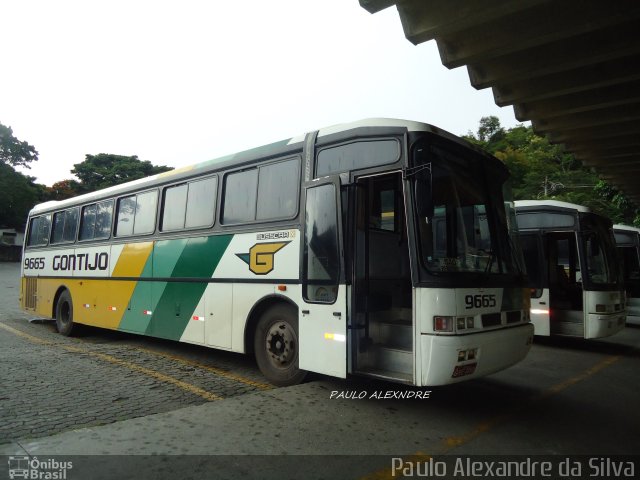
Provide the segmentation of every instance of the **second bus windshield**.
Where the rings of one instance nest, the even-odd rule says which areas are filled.
[[[615,284],[618,279],[618,272],[615,258],[615,246],[612,233],[606,225],[594,216],[590,216],[581,218],[581,226],[583,229],[581,236],[583,246],[586,265],[586,272],[589,283],[594,286]]]

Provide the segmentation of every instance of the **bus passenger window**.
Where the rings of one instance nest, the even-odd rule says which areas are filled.
[[[96,204],[86,206],[82,208],[82,216],[80,229],[79,240],[89,240],[94,238],[95,225],[96,213]]]
[[[188,186],[185,184],[165,188],[164,194],[161,229],[163,231],[172,231],[184,228]]]
[[[186,213],[185,228],[211,227],[214,223],[215,211],[217,192],[217,177],[212,177],[201,180],[190,182],[188,186],[188,193]]]
[[[228,224],[246,222],[255,220],[258,172],[255,168],[250,170],[228,174],[225,179],[224,204],[224,209],[222,217],[222,222]]]
[[[155,224],[157,204],[157,191],[154,190],[143,193],[122,198],[118,202],[116,236],[123,236],[149,234],[155,230]]]
[[[117,216],[116,236],[128,236],[133,234],[134,222],[136,206],[136,195],[123,198],[118,201]]]
[[[290,218],[296,214],[298,202],[298,187],[300,183],[299,174],[299,165],[298,158],[286,161],[271,164],[259,168],[258,194],[257,219],[262,220],[281,218]]]
[[[195,228],[210,227],[214,224],[217,189],[217,176],[169,187],[164,190],[161,227],[161,231],[171,231]]]
[[[29,235],[27,243],[28,246],[35,246],[46,245],[48,241],[51,221],[51,216],[48,215],[32,218],[29,230]]]
[[[111,231],[113,204],[111,200],[104,202],[99,202],[96,206],[95,239],[106,239],[110,237]]]
[[[53,244],[65,242],[71,242],[75,241],[75,237],[78,220],[78,209],[71,209],[64,211],[55,213],[53,217],[53,223],[51,243]]]
[[[58,212],[54,214],[53,219],[53,224],[51,242],[52,244],[59,243],[63,241],[64,226],[66,212],[64,211],[62,212]]]
[[[157,191],[154,190],[137,195],[136,209],[133,233],[135,235],[148,234],[153,233],[155,229],[155,225],[157,205]]]
[[[79,217],[77,207],[66,211],[64,228],[63,233],[63,242],[71,242],[75,241],[77,226],[78,228],[78,221]]]

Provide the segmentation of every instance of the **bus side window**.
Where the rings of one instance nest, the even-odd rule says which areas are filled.
[[[118,199],[117,216],[116,237],[124,236],[150,234],[155,230],[155,224],[157,205],[157,190],[150,191]]]
[[[74,242],[78,223],[78,209],[76,208],[71,209],[60,212],[56,212],[53,217],[53,224],[51,242],[53,244],[65,242],[66,243]]]
[[[300,183],[299,176],[299,163],[298,158],[259,167],[258,191],[256,220],[264,220],[280,218],[291,218],[296,214],[298,205],[298,187]]]
[[[298,190],[300,182],[300,161],[298,157],[292,159],[276,162],[255,168],[230,173],[225,176],[224,184],[222,224],[232,224],[279,219],[290,219],[296,215],[298,207]]]
[[[79,240],[90,240],[94,238],[95,227],[96,213],[96,204],[85,206],[82,210],[82,215],[80,229]]]
[[[37,246],[46,245],[48,242],[51,222],[51,215],[43,215],[31,219],[27,244],[27,246]]]
[[[162,203],[162,212],[161,231],[173,231],[177,230],[210,227],[214,225],[217,193],[217,177],[215,176],[168,187],[164,191]]]
[[[186,228],[195,228],[210,227],[214,225],[217,194],[217,177],[211,177],[205,179],[189,182],[187,199],[185,225]]]
[[[63,231],[63,242],[74,242],[76,238],[76,233],[78,225],[79,213],[77,208],[73,208],[66,211],[64,228]]]
[[[108,239],[111,233],[111,224],[113,208],[113,204],[112,200],[105,201],[83,207],[80,222],[80,231],[77,239],[81,240]]]
[[[226,224],[230,224],[254,221],[255,217],[258,174],[257,168],[252,168],[254,169],[228,174],[225,178],[224,205],[222,217],[222,222]]]
[[[51,240],[52,244],[63,242],[64,226],[65,222],[66,210],[61,212],[56,212],[53,216],[53,222]]]

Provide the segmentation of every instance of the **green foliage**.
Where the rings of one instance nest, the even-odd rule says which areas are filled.
[[[171,167],[161,166],[154,166],[148,161],[140,161],[137,156],[126,156],[100,153],[102,154],[94,155],[87,154],[84,161],[75,165],[71,173],[77,176],[80,181],[81,191],[88,192],[124,183],[141,178],[163,172],[171,170]]]
[[[18,140],[13,134],[12,129],[0,123],[0,162],[6,164],[14,166],[21,166],[29,168],[29,163],[38,160],[38,153],[33,146],[29,145],[27,142]]]
[[[560,146],[550,144],[546,138],[536,135],[531,127],[522,125],[506,130],[501,126],[498,117],[482,117],[476,135],[470,132],[463,138],[494,155],[507,165],[511,173],[514,198],[518,200],[533,199],[553,199],[583,205],[612,219],[614,223],[632,224],[640,227],[640,210],[624,194],[602,180],[590,169],[585,167],[571,154],[564,152]]]
[[[30,209],[37,203],[45,198],[43,185],[34,184],[34,178],[18,172],[13,168],[19,166],[30,168],[30,163],[38,160],[38,153],[33,146],[24,141],[20,141],[15,137],[11,128],[0,123],[0,226],[19,229],[23,229]]]
[[[43,192],[41,186],[34,184],[34,179],[30,177],[18,172],[10,165],[0,162],[0,206],[0,226],[21,230],[24,228],[28,214],[31,208],[42,199]]]

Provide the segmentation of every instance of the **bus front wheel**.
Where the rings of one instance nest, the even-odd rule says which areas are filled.
[[[59,297],[56,307],[56,327],[59,333],[66,336],[70,336],[74,328],[73,315],[73,305],[71,296],[68,290],[64,290]]]
[[[298,320],[296,307],[288,305],[277,305],[268,309],[261,317],[258,323],[254,340],[254,349],[257,363],[261,371],[270,382],[277,386],[286,386],[298,384],[303,380],[307,372],[298,368],[299,345],[298,340]]]

